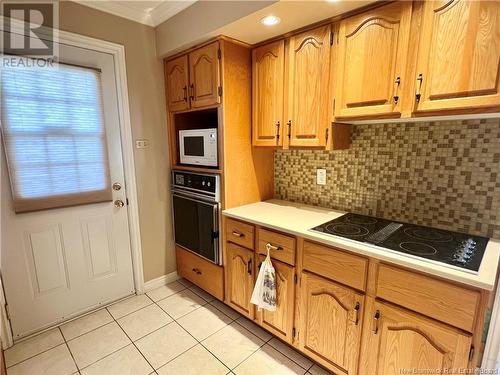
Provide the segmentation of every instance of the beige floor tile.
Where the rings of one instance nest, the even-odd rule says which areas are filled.
[[[309,370],[308,372],[313,375],[332,375],[333,373],[316,364],[314,364]]]
[[[306,373],[306,370],[301,367],[290,359],[279,352],[267,344],[260,349],[233,370],[234,373],[238,375],[252,375],[256,374],[263,375],[302,375]]]
[[[65,343],[58,346],[7,369],[7,375],[32,375],[39,374],[62,375],[70,375],[76,372],[77,368]]]
[[[153,372],[152,368],[136,348],[132,344],[102,359],[81,371],[81,375],[147,375]]]
[[[202,289],[194,285],[189,289],[191,290],[199,296],[206,300],[208,302],[215,300],[215,297],[208,293]]]
[[[214,306],[232,319],[234,320],[240,318],[242,315],[237,312],[222,302],[218,300],[213,301],[209,303]]]
[[[184,316],[177,320],[177,322],[199,341],[201,341],[224,327],[230,323],[231,319],[213,306],[207,304]]]
[[[159,368],[180,354],[197,344],[196,340],[187,333],[176,323],[173,322],[166,326],[142,338],[136,342],[137,347],[155,369]]]
[[[187,288],[189,288],[193,286],[194,286],[194,284],[188,280],[183,278],[178,279],[180,280],[176,280],[180,283]]]
[[[187,287],[185,287],[185,286],[180,283],[176,281],[173,282],[159,288],[153,290],[147,293],[147,294],[152,300],[156,302],[167,297],[179,292]]]
[[[184,315],[193,311],[204,305],[208,303],[205,300],[193,292],[188,289],[182,291],[157,302],[159,306],[171,316],[175,319],[177,319]]]
[[[66,340],[70,340],[76,337],[89,332],[93,330],[109,323],[113,321],[113,318],[106,309],[101,309],[65,324],[60,327],[63,334]]]
[[[235,367],[251,355],[262,346],[264,342],[237,323],[233,322],[232,324],[225,327],[202,342],[205,347],[231,369]]]
[[[131,342],[116,322],[114,322],[78,337],[72,340],[68,341],[68,346],[80,370],[112,353],[130,344]]]
[[[189,350],[165,365],[157,371],[159,375],[172,375],[176,374],[181,375],[202,375],[206,374],[213,375],[223,375],[229,373],[229,370],[218,360],[204,348],[199,344]]]
[[[63,343],[64,343],[64,339],[58,328],[56,328],[43,333],[18,343],[4,352],[5,356],[6,366],[9,367],[24,360],[34,356]]]
[[[286,356],[291,359],[305,369],[309,369],[313,364],[313,362],[301,354],[285,343],[276,338],[273,338],[267,343],[277,350]]]
[[[144,294],[143,295],[139,295],[131,297],[112,305],[107,307],[108,310],[115,319],[118,319],[126,315],[145,307],[150,305],[154,302]]]
[[[153,304],[119,319],[118,322],[123,329],[132,341],[135,341],[140,338],[164,326],[172,321],[172,318],[165,313],[162,309],[155,304]]]
[[[237,318],[236,322],[241,325],[255,335],[266,342],[272,338],[272,335],[245,317],[242,317],[238,319]]]

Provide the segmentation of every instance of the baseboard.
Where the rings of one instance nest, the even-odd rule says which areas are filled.
[[[176,271],[170,273],[151,280],[144,283],[144,293],[165,285],[172,282],[177,280],[180,278]]]

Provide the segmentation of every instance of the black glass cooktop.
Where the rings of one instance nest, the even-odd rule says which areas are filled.
[[[468,235],[461,233],[436,229],[428,227],[397,222],[384,219],[349,213],[311,229],[323,233],[348,238],[356,241],[368,243],[411,255],[443,263],[472,271],[478,271],[489,239],[484,237]]]

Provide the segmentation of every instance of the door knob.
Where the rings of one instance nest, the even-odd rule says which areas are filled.
[[[114,201],[114,206],[118,208],[124,207],[125,204],[124,203],[122,200],[119,199]]]

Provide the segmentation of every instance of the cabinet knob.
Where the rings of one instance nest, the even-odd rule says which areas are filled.
[[[359,302],[356,302],[356,304],[354,308],[355,316],[355,322],[354,320],[355,325],[358,325],[359,321],[359,315],[360,307],[361,307]]]
[[[277,121],[276,126],[275,124],[276,128],[276,139],[278,143],[280,136],[280,121]]]
[[[291,128],[292,122],[290,119],[287,123],[288,129],[288,138],[291,139]]]
[[[237,237],[242,238],[245,236],[244,234],[236,231],[233,231],[232,234]]]
[[[282,250],[284,249],[280,246],[272,245],[271,243],[267,243],[266,246],[266,250],[269,251],[273,250],[275,251]]]
[[[394,104],[397,105],[399,100],[399,94],[398,96],[399,91],[399,87],[401,83],[401,79],[400,76],[397,76],[394,82],[395,84],[393,100],[394,100]]]
[[[190,99],[193,100],[194,100],[194,85],[193,82],[190,86],[190,91],[191,91],[190,95]]]
[[[250,275],[252,275],[252,259],[249,259],[247,263],[247,273]]]
[[[417,102],[419,102],[421,97],[421,89],[423,81],[423,75],[424,74],[420,73],[417,78],[417,88],[415,96]]]
[[[373,326],[372,330],[374,334],[377,334],[379,329],[379,322],[381,315],[379,310],[376,310],[376,311],[373,317],[374,321],[373,322]]]
[[[186,85],[183,87],[184,95],[184,101],[187,102],[188,100],[187,90],[187,86]]]

